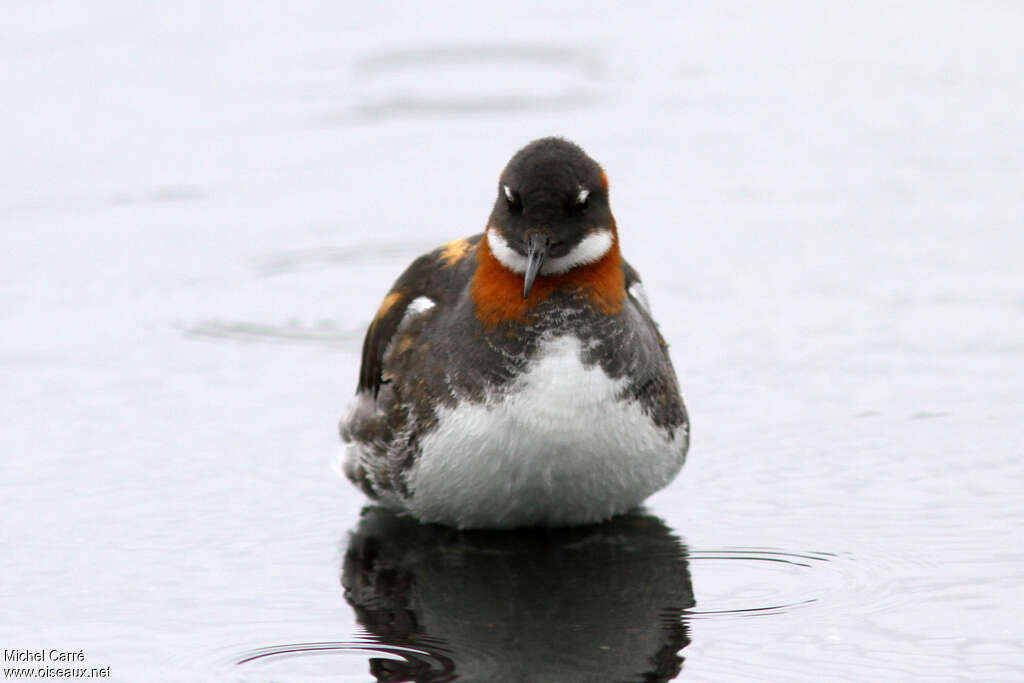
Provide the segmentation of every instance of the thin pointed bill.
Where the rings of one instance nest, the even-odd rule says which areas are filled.
[[[524,276],[524,290],[523,299],[528,298],[529,294],[547,256],[550,244],[550,238],[544,235],[534,233],[529,236],[527,242],[527,265]]]

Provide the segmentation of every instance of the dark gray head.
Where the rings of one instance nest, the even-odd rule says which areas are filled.
[[[524,274],[524,298],[528,293],[537,275],[555,275],[601,259],[610,249],[616,238],[609,206],[607,182],[601,167],[577,145],[561,138],[549,137],[533,141],[515,154],[501,174],[497,198],[488,223],[488,243],[498,260],[508,268]]]

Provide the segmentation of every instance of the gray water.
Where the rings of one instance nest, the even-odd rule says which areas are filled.
[[[995,1],[968,3],[664,3],[626,10],[587,1],[540,9],[525,5],[367,3],[363,5],[8,2],[0,22],[0,129],[5,130],[0,181],[0,601],[0,648],[73,650],[118,681],[340,681],[395,680],[526,681],[667,680],[729,681],[1023,680],[1024,524],[1024,236],[1024,82],[1021,5]],[[504,161],[526,141],[557,133],[579,142],[608,172],[624,253],[642,274],[678,372],[693,421],[694,445],[681,476],[637,514],[594,529],[495,535],[416,527],[374,509],[331,469],[340,449],[335,426],[355,388],[362,332],[392,280],[419,252],[482,229]]]

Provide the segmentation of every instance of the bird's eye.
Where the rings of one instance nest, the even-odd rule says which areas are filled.
[[[582,210],[587,208],[590,191],[585,188],[581,188],[579,192],[576,197],[575,206],[578,210]]]
[[[519,195],[511,188],[507,185],[502,184],[502,188],[509,210],[514,213],[520,213],[522,210],[522,206]]]

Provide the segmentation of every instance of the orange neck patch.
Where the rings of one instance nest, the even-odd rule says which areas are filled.
[[[575,268],[563,274],[538,276],[528,298],[523,298],[524,275],[513,272],[501,264],[490,249],[486,236],[480,242],[477,251],[478,263],[470,291],[476,307],[476,315],[489,330],[501,322],[521,321],[537,306],[558,290],[576,290],[586,295],[597,309],[608,315],[614,315],[621,311],[625,297],[625,279],[614,221],[610,227],[615,239],[607,254],[596,262]]]

